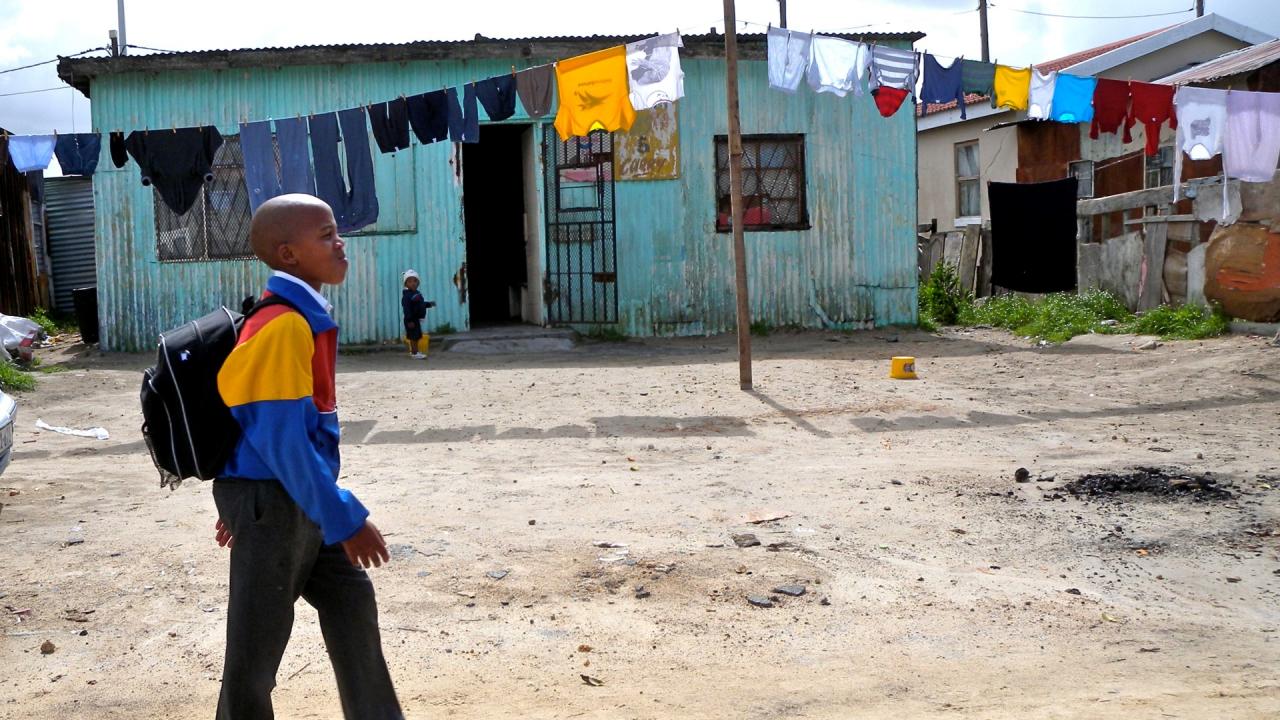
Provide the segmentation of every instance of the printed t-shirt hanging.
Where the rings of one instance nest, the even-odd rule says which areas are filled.
[[[789,93],[795,93],[810,66],[812,35],[771,26],[767,31],[768,73],[770,87]]]
[[[1177,129],[1177,120],[1173,103],[1174,87],[1170,85],[1148,83],[1130,82],[1131,103],[1129,114],[1126,120],[1126,132],[1139,122],[1143,125],[1146,138],[1145,147],[1145,155],[1155,156],[1159,148],[1161,127],[1165,121],[1169,121],[1171,129]]]
[[[1086,123],[1092,121],[1094,112],[1092,103],[1097,80],[1092,77],[1084,77],[1058,72],[1055,83],[1052,103],[1051,118],[1056,121],[1067,123]]]
[[[1018,69],[997,64],[993,79],[995,103],[996,108],[1009,108],[1015,110],[1027,110],[1029,103],[1029,98],[1031,67]]]
[[[866,74],[870,61],[870,56],[866,45],[842,39],[817,35],[812,37],[810,48],[810,59],[807,74],[808,83],[815,92],[833,94],[842,98],[852,91],[856,97],[862,95],[862,77]]]
[[[626,50],[623,45],[560,61],[556,67],[559,107],[554,124],[561,139],[565,140],[575,136],[585,136],[595,129],[602,129],[611,132],[630,129],[635,120],[635,110],[630,101],[627,74]]]
[[[652,37],[625,45],[630,103],[636,111],[647,110],[659,104],[674,102],[684,96],[684,74],[680,66],[679,48],[683,46],[679,32]]]
[[[1038,69],[1033,67],[1029,85],[1028,106],[1028,118],[1033,119],[1046,120],[1051,117],[1051,110],[1057,76],[1055,70],[1042,74]]]
[[[1174,102],[1177,114],[1181,121],[1176,129],[1175,152],[1173,179],[1175,201],[1179,200],[1183,158],[1184,154],[1194,160],[1201,161],[1210,159],[1222,153],[1226,130],[1227,110],[1227,92],[1222,89],[1179,87],[1175,93]]]

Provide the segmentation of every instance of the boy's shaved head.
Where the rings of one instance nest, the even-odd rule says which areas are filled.
[[[269,199],[261,205],[252,217],[249,233],[250,244],[256,256],[271,268],[280,269],[279,247],[298,238],[300,233],[321,222],[332,217],[330,208],[325,202],[311,195],[299,194],[286,194]]]

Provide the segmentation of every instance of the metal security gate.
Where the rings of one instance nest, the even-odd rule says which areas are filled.
[[[91,179],[86,177],[46,178],[45,185],[47,239],[54,307],[61,312],[70,313],[74,310],[72,291],[77,288],[96,286],[95,228],[94,203]]]
[[[562,141],[551,124],[544,125],[543,151],[547,224],[544,294],[548,324],[613,324],[618,322],[618,302],[613,135],[603,131],[592,132],[589,136]]]

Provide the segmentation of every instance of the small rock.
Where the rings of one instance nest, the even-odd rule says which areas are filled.
[[[583,653],[588,653],[593,650],[592,646],[585,644],[580,644],[578,647],[578,652]]]
[[[593,543],[593,546],[598,548],[613,549],[627,548],[626,544],[617,543],[608,541],[598,541]]]
[[[754,534],[746,533],[734,534],[731,537],[736,546],[740,548],[752,547],[761,545],[761,543],[757,537]]]
[[[637,586],[635,589],[635,599],[645,599],[651,597],[651,592],[643,586]]]
[[[1228,583],[1237,583],[1241,582],[1241,578],[1237,577],[1227,577],[1225,578]]]
[[[793,584],[791,585],[785,585],[774,588],[773,592],[793,597],[798,597],[804,595],[806,592],[806,586]]]
[[[1020,467],[1015,472],[1015,481],[1019,483],[1025,483],[1030,481],[1030,473],[1025,467]]]
[[[829,606],[832,604],[831,603],[829,598],[824,596],[819,603],[824,606]]]
[[[421,578],[429,576],[431,574],[430,571],[426,570],[422,570],[417,573],[417,577]]]
[[[52,654],[56,651],[56,646],[51,641],[47,640],[42,643],[40,647],[41,654],[46,655]]]
[[[894,479],[893,479],[889,481],[892,485],[901,486],[903,485],[902,481]]]
[[[1108,319],[1101,321],[1100,325],[1107,327],[1113,327],[1118,325],[1120,321],[1113,319]]]
[[[1069,588],[1065,590],[1066,593],[1076,595],[1082,595],[1082,593],[1079,589],[1075,588]]]
[[[536,519],[532,519],[528,520],[528,526],[532,526],[536,525]]]
[[[1156,340],[1150,340],[1136,347],[1137,350],[1142,351],[1147,351],[1154,350],[1161,346],[1160,342]]]
[[[766,596],[752,595],[747,597],[747,601],[752,605],[761,608],[773,608],[774,604],[773,600]]]
[[[506,577],[510,572],[506,570],[496,570],[494,571],[490,571],[486,573],[487,577],[488,577],[494,580],[501,580]]]

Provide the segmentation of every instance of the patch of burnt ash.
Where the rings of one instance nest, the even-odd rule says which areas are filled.
[[[1119,473],[1096,473],[1083,476],[1062,486],[1062,490],[1078,498],[1110,498],[1122,495],[1142,494],[1175,499],[1187,499],[1195,501],[1219,501],[1233,498],[1233,493],[1225,488],[1212,473],[1194,474],[1160,468],[1138,467],[1131,471]]]

